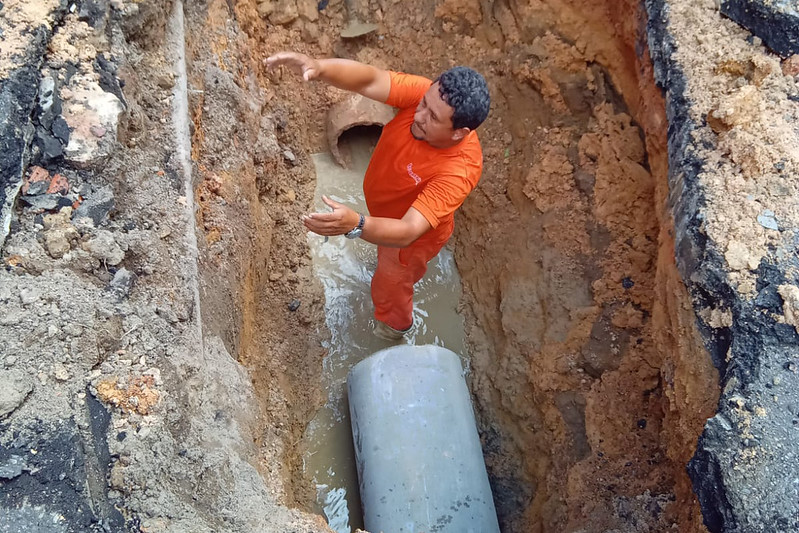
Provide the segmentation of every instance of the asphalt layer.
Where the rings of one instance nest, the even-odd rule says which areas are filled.
[[[791,0],[723,0],[720,8],[722,13],[751,31],[757,36],[770,48],[778,54],[784,57],[799,53],[799,4]]]
[[[721,393],[717,414],[707,422],[688,470],[701,505],[705,524],[711,532],[760,532],[799,531],[799,336],[793,326],[776,322],[774,316],[782,316],[782,301],[776,290],[781,283],[797,283],[788,273],[797,271],[799,263],[794,253],[777,260],[774,253],[765,257],[757,270],[757,296],[750,300],[744,298],[728,283],[720,247],[701,232],[702,208],[707,201],[697,178],[706,164],[692,149],[692,131],[700,126],[691,120],[689,112],[691,104],[686,95],[686,80],[682,67],[674,58],[675,44],[669,32],[668,3],[661,0],[645,0],[649,18],[647,30],[657,83],[665,92],[669,127],[668,132],[670,203],[675,225],[676,264],[697,308],[710,305],[732,309],[733,323],[729,328],[711,329],[697,319],[697,324],[720,376]]]
[[[8,228],[15,199],[21,185],[23,170],[28,166],[30,141],[34,135],[34,128],[30,120],[36,102],[40,76],[39,71],[50,36],[46,26],[42,25],[33,31],[33,36],[24,56],[18,62],[19,67],[13,70],[6,79],[0,79],[0,248],[2,246],[8,233]]]
[[[119,512],[108,502],[106,490],[110,456],[105,439],[111,414],[92,396],[87,394],[86,431],[81,430],[76,420],[68,419],[55,424],[39,420],[24,428],[14,431],[14,438],[10,443],[0,446],[0,532],[115,532],[134,531],[134,523],[128,524]]]

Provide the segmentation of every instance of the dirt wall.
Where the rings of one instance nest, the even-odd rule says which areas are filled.
[[[646,14],[637,5],[584,7],[563,3],[373,3],[371,13],[382,24],[380,34],[357,41],[340,41],[335,33],[347,20],[341,3],[331,3],[313,18],[278,6],[239,2],[231,9],[248,38],[246,47],[229,36],[219,42],[218,56],[260,50],[263,55],[288,47],[315,55],[335,55],[432,76],[453,63],[471,64],[486,74],[493,91],[492,115],[480,131],[487,162],[481,185],[463,207],[454,245],[466,291],[466,309],[473,365],[472,384],[481,416],[488,460],[504,528],[511,531],[621,527],[657,531],[673,525],[701,530],[697,504],[684,471],[704,419],[711,415],[716,399],[714,370],[695,328],[692,307],[675,267],[668,197],[665,106],[655,85],[645,43]],[[299,145],[323,150],[321,123],[311,117],[341,97],[337,90],[302,82],[288,73],[278,72],[259,78],[266,96],[263,109],[286,117],[285,140],[294,135],[293,154],[302,154]],[[227,5],[210,4],[220,15],[204,22],[220,32]],[[269,326],[271,319],[244,310],[244,324]],[[285,162],[278,158],[267,172],[281,176]],[[277,192],[298,199],[305,192]],[[273,365],[250,357],[250,365]],[[455,41],[466,44],[455,52]]]
[[[715,371],[696,328],[691,302],[675,266],[672,222],[668,198],[665,106],[659,89],[655,87],[645,41],[646,14],[637,4],[580,6],[531,4],[510,6],[514,21],[549,20],[560,36],[533,36],[518,22],[514,43],[507,49],[523,49],[524,35],[533,43],[509,70],[499,92],[508,99],[505,127],[514,135],[501,163],[488,156],[486,177],[475,198],[464,206],[455,251],[468,296],[475,371],[472,378],[486,429],[490,468],[497,478],[498,494],[509,530],[598,530],[610,528],[657,531],[677,524],[681,531],[702,530],[698,506],[683,467],[693,453],[704,419],[712,415],[717,396]],[[536,100],[543,111],[515,112]]]

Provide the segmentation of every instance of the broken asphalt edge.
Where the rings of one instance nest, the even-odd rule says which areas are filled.
[[[57,28],[61,24],[66,13],[66,9],[63,4],[51,13],[54,20],[52,28],[43,22],[31,32],[28,44],[21,57],[14,61],[18,66],[10,72],[6,79],[0,79],[0,251],[9,233],[14,205],[22,184],[22,178],[29,161],[31,141],[35,130],[31,120],[38,93],[40,78],[40,71],[49,42]]]
[[[714,242],[702,231],[704,207],[708,202],[699,176],[707,170],[695,147],[692,132],[703,126],[691,118],[692,103],[687,95],[686,72],[674,53],[678,46],[670,33],[669,0],[643,0],[648,13],[647,36],[655,71],[655,82],[664,91],[668,123],[669,206],[674,220],[676,265],[692,298],[695,312],[704,307],[731,309],[733,322],[727,328],[711,328],[697,317],[696,321],[706,347],[719,373],[721,393],[716,415],[707,421],[688,469],[708,530],[712,532],[757,532],[799,530],[799,487],[792,481],[799,478],[799,443],[794,435],[799,399],[796,372],[786,371],[797,357],[799,336],[792,325],[777,322],[774,317],[783,315],[782,301],[777,291],[779,285],[794,281],[788,273],[799,266],[795,253],[779,259],[772,251],[762,260],[757,270],[757,297],[744,298],[730,283],[723,254],[723,243]],[[742,412],[750,414],[748,431],[743,429]],[[785,380],[777,393],[773,386]]]
[[[720,7],[721,13],[733,20],[750,31],[761,39],[765,45],[781,56],[786,57],[799,53],[799,9],[797,4],[788,0],[723,0]]]

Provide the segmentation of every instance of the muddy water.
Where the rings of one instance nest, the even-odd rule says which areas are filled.
[[[306,477],[315,483],[317,490],[316,507],[337,533],[348,533],[363,526],[346,394],[346,376],[352,366],[369,355],[391,344],[372,335],[374,320],[369,286],[376,262],[376,247],[364,241],[333,237],[326,242],[323,237],[308,234],[316,273],[324,286],[326,299],[326,323],[332,335],[324,363],[324,385],[328,401],[307,428],[303,444],[303,463]],[[460,280],[450,251],[445,249],[429,264],[427,274],[416,286],[414,302],[414,332],[405,342],[413,344],[438,344],[465,356],[462,319],[456,311],[460,295]],[[352,170],[343,169],[326,153],[313,155],[317,176],[317,211],[327,210],[321,200],[323,194],[366,213],[361,182],[379,131],[355,128],[342,139],[342,148],[351,151]]]

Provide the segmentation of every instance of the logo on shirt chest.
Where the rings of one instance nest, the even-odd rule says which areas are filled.
[[[409,176],[413,179],[416,185],[418,185],[422,180],[421,176],[420,176],[413,171],[413,163],[409,163],[406,168]]]

